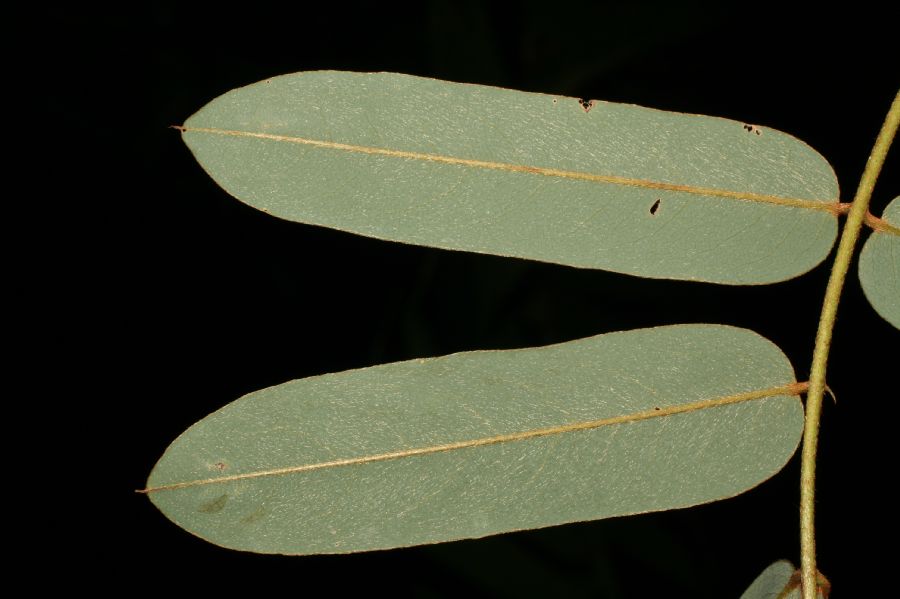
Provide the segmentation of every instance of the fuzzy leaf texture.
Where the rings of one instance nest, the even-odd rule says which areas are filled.
[[[608,334],[541,348],[473,352],[395,363],[293,381],[247,395],[195,424],[171,444],[150,475],[146,489],[153,503],[176,524],[217,545],[254,552],[293,554],[342,553],[433,543],[567,523],[691,506],[731,497],[752,488],[779,471],[794,452],[802,434],[803,412],[791,364],[777,346],[749,330],[717,325],[678,325]]]
[[[241,201],[281,218],[404,243],[530,259],[642,276],[736,284],[766,284],[796,277],[822,262],[833,245],[837,229],[838,184],[830,166],[820,155],[799,140],[778,131],[726,119],[661,111],[637,106],[454,83],[390,73],[303,72],[270,79],[222,94],[186,121],[183,139],[212,179]]]

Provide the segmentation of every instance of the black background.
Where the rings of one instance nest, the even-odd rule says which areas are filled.
[[[796,458],[774,478],[738,498],[685,510],[559,527],[428,547],[345,556],[285,557],[237,553],[202,542],[169,522],[142,496],[134,494],[170,441],[195,421],[245,393],[291,379],[380,363],[465,350],[535,346],[612,331],[674,323],[711,322],[749,327],[779,344],[806,380],[827,267],[779,285],[741,288],[651,280],[524,261],[405,246],[277,220],[231,199],[203,172],[172,129],[224,91],[274,75],[306,70],[396,71],[431,77],[722,116],[787,131],[812,145],[832,162],[848,202],[897,85],[896,49],[886,16],[857,3],[843,13],[756,4],[523,2],[513,5],[432,1],[401,8],[376,3],[272,6],[254,2],[238,8],[160,3],[113,12],[72,8],[46,9],[40,47],[52,57],[41,105],[47,121],[66,133],[55,148],[62,158],[44,183],[66,181],[73,214],[90,217],[92,231],[71,242],[90,269],[60,250],[70,292],[88,299],[83,318],[84,347],[100,338],[104,349],[84,378],[98,393],[89,406],[97,448],[80,476],[109,482],[90,497],[102,509],[85,521],[87,538],[70,540],[73,553],[103,566],[79,570],[79,583],[130,590],[319,594],[376,591],[398,596],[736,597],[765,566],[779,558],[798,559],[798,463]],[[833,580],[837,597],[848,597],[890,571],[890,557],[872,546],[892,525],[886,481],[892,478],[892,437],[899,335],[867,306],[852,268],[841,307],[828,377],[840,403],[825,405],[819,480],[820,568]],[[889,159],[872,203],[876,215],[899,190],[896,153]]]

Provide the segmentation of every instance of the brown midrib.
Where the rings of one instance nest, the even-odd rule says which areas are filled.
[[[408,159],[511,172],[515,172],[634,187],[750,201],[829,212],[837,214],[845,211],[839,201],[829,202],[703,187],[668,183],[610,175],[604,175],[550,168],[529,166],[392,149],[357,145],[266,133],[182,126],[175,128],[183,132],[203,133],[239,137],[245,137],[305,145],[343,151]]]
[[[294,474],[330,468],[364,464],[425,455],[442,452],[525,440],[565,433],[596,429],[605,426],[646,420],[780,395],[797,395],[806,391],[809,383],[804,382],[684,404],[608,418],[567,424],[450,443],[336,460],[239,474],[228,476],[175,483],[142,489],[139,493],[147,493],[180,489],[204,485],[225,483],[263,477]]]

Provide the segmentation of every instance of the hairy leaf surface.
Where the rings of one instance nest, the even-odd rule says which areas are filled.
[[[657,278],[672,278],[732,284],[768,283],[795,277],[819,263],[829,252],[836,234],[837,181],[829,164],[809,146],[779,131],[719,118],[659,111],[643,107],[453,83],[389,73],[304,72],[270,79],[223,94],[185,122],[183,138],[203,167],[224,189],[245,203],[282,218],[410,244],[510,256]]]
[[[353,552],[439,542],[573,522],[689,506],[735,496],[776,473],[794,452],[801,435],[803,415],[792,368],[778,347],[749,330],[715,325],[680,325],[608,334],[552,346],[510,351],[481,351],[395,363],[294,381],[247,395],[193,425],[168,448],[146,483],[151,500],[173,521],[193,533],[222,546],[258,552],[296,554]]]

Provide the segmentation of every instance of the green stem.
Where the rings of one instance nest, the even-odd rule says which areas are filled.
[[[897,92],[868,160],[843,230],[826,291],[817,334],[807,396],[801,471],[801,501],[800,512],[802,595],[803,599],[817,599],[817,576],[814,521],[816,451],[828,356],[840,295],[853,254],[855,245],[867,213],[871,194],[900,121],[900,92]]]

